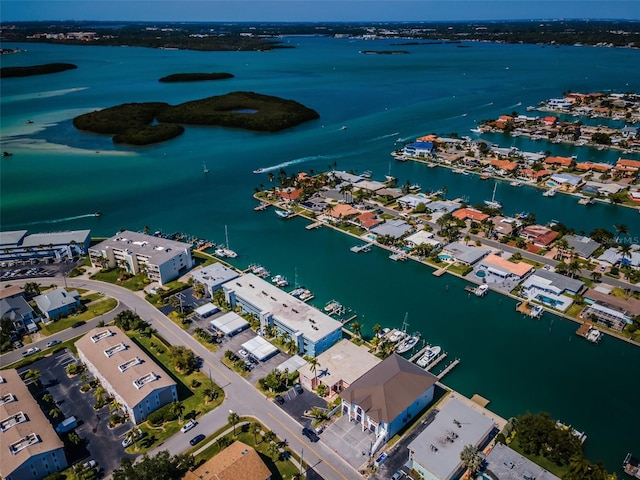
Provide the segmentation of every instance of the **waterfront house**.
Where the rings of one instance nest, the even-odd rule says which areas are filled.
[[[359,215],[354,219],[355,223],[359,225],[366,230],[369,231],[373,228],[381,224],[382,221],[378,218],[376,214],[372,212],[364,212]]]
[[[489,442],[491,433],[496,427],[494,421],[456,398],[445,400],[439,407],[435,417],[418,436],[409,443],[409,465],[412,471],[416,471],[422,478],[433,480],[448,480],[460,478],[466,469],[463,465],[460,454],[466,445],[471,445],[481,450]]]
[[[359,426],[363,432],[367,430],[374,434],[375,439],[369,452],[372,456],[383,443],[387,441],[424,410],[432,401],[437,377],[396,354],[392,355],[369,370],[341,393],[342,405],[342,415]]]
[[[229,446],[193,470],[187,471],[183,479],[190,480],[270,480],[272,476],[271,472],[260,456],[254,448],[239,441],[235,441]]]
[[[574,159],[567,157],[558,157],[552,156],[546,158],[543,162],[547,168],[556,168],[561,169],[570,167]]]
[[[429,245],[436,249],[440,247],[440,242],[434,238],[434,234],[425,230],[418,230],[418,231],[408,236],[404,239],[405,243],[411,248],[414,248],[420,245]]]
[[[460,208],[460,204],[456,202],[445,200],[437,200],[432,202],[427,205],[427,209],[433,213],[436,214],[436,213],[443,214],[451,213]]]
[[[520,176],[528,180],[531,180],[536,182],[540,181],[554,173],[550,170],[544,169],[536,171],[536,170],[529,168],[525,169],[520,169]]]
[[[635,202],[640,202],[640,190],[630,190],[628,193],[629,199]]]
[[[589,321],[603,324],[607,327],[617,331],[622,331],[626,325],[633,324],[633,318],[640,314],[640,300],[630,297],[626,299],[615,296],[596,289],[588,289],[583,295],[587,305],[580,314],[580,318]]]
[[[383,197],[387,198],[389,201],[392,200],[397,199],[403,196],[403,193],[402,193],[400,188],[384,188],[376,191],[376,196]]]
[[[221,289],[223,284],[238,277],[239,273],[223,264],[218,262],[195,270],[189,273],[195,282],[204,285],[210,297],[213,297],[213,294],[216,290]]]
[[[117,327],[111,326],[91,330],[75,343],[79,358],[86,366],[90,373],[98,379],[109,395],[113,396],[134,424],[140,424],[155,410],[169,403],[178,401],[176,382],[139,346]]]
[[[625,188],[617,183],[604,183],[588,181],[582,188],[582,192],[587,194],[596,195],[608,196],[619,192]]]
[[[273,327],[280,334],[286,333],[295,341],[299,354],[314,357],[326,350],[342,338],[342,324],[317,309],[290,295],[274,285],[250,273],[223,284],[225,298],[232,308],[239,308],[242,312],[255,315],[260,321],[261,327],[264,331],[266,327]]]
[[[423,194],[407,194],[397,199],[398,204],[404,209],[414,209],[420,204],[428,205],[432,200]]]
[[[487,283],[496,283],[501,282],[507,279],[511,279],[520,280],[533,270],[533,266],[525,262],[521,262],[515,263],[495,254],[491,253],[482,259],[477,265],[476,271],[483,271],[485,274],[484,278]]]
[[[551,175],[550,180],[553,182],[562,190],[570,192],[574,192],[583,182],[584,184],[584,179],[582,176],[566,173],[558,173]]]
[[[0,261],[19,260],[50,259],[60,260],[87,253],[91,238],[91,230],[66,231],[45,233],[27,234],[27,230],[0,232]]]
[[[324,384],[328,389],[330,399],[339,394],[364,374],[381,362],[379,358],[369,352],[369,348],[363,345],[358,346],[347,339],[343,339],[316,357],[319,363],[315,371],[307,363],[298,369],[301,386],[313,391],[320,384]]]
[[[360,210],[357,209],[348,204],[344,204],[336,204],[328,208],[327,207],[326,215],[336,220],[345,220],[361,213]]]
[[[508,160],[492,159],[489,164],[489,165],[497,170],[501,174],[508,174],[513,172],[518,169],[519,165],[517,162]]]
[[[356,184],[365,180],[365,178],[345,171],[331,171],[329,174],[330,177],[334,177],[348,183],[352,184]]]
[[[577,163],[575,167],[576,170],[586,172],[590,171],[594,171],[600,173],[605,173],[609,171],[613,168],[610,164],[598,162],[583,162],[581,163]]]
[[[0,299],[0,318],[7,318],[11,320],[17,332],[26,332],[33,333],[38,330],[35,323],[36,317],[32,308],[27,302],[24,297],[19,295],[18,295]]]
[[[476,222],[481,222],[489,218],[490,216],[476,209],[472,208],[461,208],[453,213],[452,216],[457,219],[465,221],[469,219]]]
[[[522,295],[529,300],[539,302],[556,309],[565,312],[573,302],[573,298],[568,295],[573,295],[580,294],[584,287],[584,283],[579,280],[570,278],[566,276],[553,272],[544,269],[540,269],[531,274],[522,284]]]
[[[589,259],[596,250],[600,248],[601,244],[590,238],[585,236],[573,235],[565,235],[563,238],[566,240],[573,253],[584,259]]]
[[[60,318],[65,317],[72,313],[76,313],[81,306],[80,295],[77,291],[72,291],[68,292],[62,288],[56,288],[33,298],[38,308],[43,315],[50,320],[56,320]]]
[[[599,263],[611,266],[619,264],[625,266],[640,267],[640,252],[636,251],[630,251],[625,255],[616,247],[610,247],[596,259]]]
[[[517,219],[509,217],[497,216],[491,218],[491,222],[493,223],[493,232],[499,237],[512,235],[521,225],[521,222]]]
[[[424,157],[429,156],[433,153],[434,149],[434,143],[430,141],[418,141],[405,145],[402,152],[406,155],[416,157]]]
[[[483,478],[500,479],[547,480],[560,480],[559,478],[535,463],[510,448],[502,443],[496,443],[484,460],[484,474]]]
[[[283,200],[288,203],[299,199],[303,191],[300,188],[289,187],[276,190],[276,195]]]
[[[193,265],[191,253],[191,244],[166,239],[150,235],[126,230],[88,249],[91,261],[93,267],[123,268],[135,275],[143,272],[152,282],[157,282],[162,285],[175,279],[187,272]]]
[[[549,127],[553,126],[557,123],[558,119],[557,117],[551,116],[547,116],[542,119],[542,123],[547,126]]]
[[[547,101],[547,108],[554,110],[568,110],[572,108],[573,104],[569,98],[552,98]],[[555,118],[554,116],[550,118]]]
[[[411,231],[414,227],[410,225],[401,219],[397,219],[393,220],[389,220],[371,229],[371,232],[377,235],[382,236],[387,235],[392,237],[398,239],[402,237]]]
[[[546,247],[552,243],[557,237],[559,233],[545,226],[539,225],[530,225],[521,229],[519,233],[520,237],[530,241],[535,245],[542,248]]]
[[[471,266],[473,265],[486,256],[491,252],[489,249],[467,245],[457,242],[453,242],[443,247],[442,252],[438,257],[445,262],[456,263]]]
[[[41,409],[39,405],[15,369],[8,369],[0,371],[0,451],[2,451],[0,466],[0,476],[5,480],[16,480],[29,479],[40,480],[54,473],[66,469],[68,465],[64,450],[64,444]]]

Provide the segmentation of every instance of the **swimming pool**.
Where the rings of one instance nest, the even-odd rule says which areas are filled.
[[[535,299],[541,302],[554,308],[558,305],[563,305],[564,302],[553,299],[544,295],[538,294]]]
[[[485,278],[486,276],[486,272],[483,270],[479,270],[475,272],[475,275],[479,278]]]
[[[548,181],[546,182],[545,183],[546,186],[554,188],[558,186],[557,185],[555,182]]]
[[[445,254],[439,254],[438,257],[440,260],[447,261],[452,259],[451,255]]]

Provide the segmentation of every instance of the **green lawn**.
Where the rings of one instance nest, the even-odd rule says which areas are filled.
[[[102,301],[92,304],[85,312],[57,320],[47,325],[43,325],[41,331],[43,335],[48,336],[59,332],[71,327],[75,323],[79,321],[88,321],[93,319],[116,308],[117,304],[117,300],[109,298]]]
[[[128,332],[129,337],[144,350],[150,357],[155,359],[163,369],[177,384],[178,399],[185,407],[183,418],[193,418],[197,419],[221,404],[224,399],[224,391],[215,382],[202,372],[196,371],[189,374],[184,374],[175,370],[168,354],[169,350],[167,342],[158,336],[145,337],[138,332],[134,333]],[[146,437],[137,443],[137,449],[132,446],[126,450],[130,453],[145,453],[179,431],[183,423],[176,421],[166,423],[160,427],[152,427],[146,422],[140,425],[141,429],[146,433]],[[204,394],[204,390],[212,384],[219,396],[211,402]]]
[[[127,273],[125,270],[117,268],[104,271],[100,270],[90,278],[97,280],[121,286],[133,291],[138,291],[143,289],[150,282],[146,276],[147,275],[139,274],[134,276],[124,281],[120,282],[117,280],[120,276]]]

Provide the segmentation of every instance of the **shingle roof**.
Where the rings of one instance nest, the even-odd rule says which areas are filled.
[[[350,403],[358,405],[364,409],[370,417],[379,422],[391,423],[398,415],[404,411],[421,395],[437,382],[437,377],[408,361],[397,354],[393,354],[363,375],[341,393],[341,397]]]
[[[196,469],[192,472],[190,471],[185,475],[184,480],[266,480],[272,475],[270,470],[261,459],[257,452],[251,447],[241,442],[237,441]]]

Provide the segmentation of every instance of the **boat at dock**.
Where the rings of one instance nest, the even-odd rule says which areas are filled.
[[[408,313],[406,313],[400,330],[395,330],[389,335],[388,340],[392,343],[396,343],[403,340],[408,336],[407,332],[408,322],[407,324]]]
[[[422,335],[418,332],[414,332],[412,335],[407,338],[400,344],[398,346],[396,351],[401,354],[409,351],[416,346],[420,339]]]
[[[488,293],[489,288],[488,284],[481,284],[476,287],[468,286],[465,287],[465,291],[472,293],[478,297],[482,297]]]
[[[515,187],[519,187],[523,186],[523,182],[519,180],[515,180],[511,182],[510,181],[510,185]]]
[[[545,197],[553,197],[557,194],[557,190],[556,188],[552,188],[550,189],[545,191],[542,195]]]
[[[279,274],[278,274],[271,278],[271,282],[277,286],[280,287],[284,287],[288,286],[288,280],[283,276]]]
[[[261,278],[269,277],[270,273],[267,269],[260,265],[254,265],[250,267],[252,273]]]
[[[370,243],[366,243],[368,244],[351,246],[350,251],[355,253],[364,252],[368,252],[371,250],[372,244]]]
[[[494,187],[491,200],[486,200],[484,201],[485,205],[489,206],[489,207],[497,209],[501,209],[502,205],[500,201],[495,200],[495,196],[497,187],[497,181],[494,185]]]
[[[422,368],[426,367],[434,360],[435,360],[442,350],[440,346],[429,346],[423,354],[417,361],[416,364]]]
[[[259,202],[261,203],[253,209],[256,211],[261,211],[266,209],[271,205],[267,202],[263,202]]]
[[[302,301],[305,302],[310,300],[314,298],[314,297],[313,293],[309,290],[303,290],[305,291],[301,293],[298,298]]]
[[[344,306],[335,300],[331,300],[325,305],[324,310],[328,315],[340,315],[346,312],[346,310]]]
[[[222,258],[235,258],[238,256],[236,252],[230,249],[229,250],[228,232],[226,224],[225,226],[225,236],[226,244],[225,246],[221,246],[215,249],[214,252],[215,255]]]
[[[587,438],[587,436],[585,433],[578,430],[574,428],[570,425],[567,425],[557,420],[556,425],[559,429],[561,429],[566,431],[570,431],[583,445]]]
[[[386,327],[384,328],[383,328],[375,335],[379,338],[383,338],[387,336],[391,331],[390,328]]]
[[[280,218],[285,219],[290,218],[293,214],[293,212],[288,210],[276,209],[275,212]]]
[[[578,204],[583,205],[591,205],[595,203],[595,199],[594,198],[590,198],[584,197],[586,198],[581,198],[578,202]]]
[[[627,454],[623,462],[623,469],[626,474],[632,477],[640,479],[640,459],[633,457],[631,453],[627,453]]]
[[[394,261],[405,261],[407,258],[406,254],[400,252],[398,253],[394,253],[390,254],[388,258]]]
[[[590,327],[585,338],[586,338],[589,342],[598,344],[603,335],[601,331],[594,327]]]
[[[532,318],[540,318],[543,312],[544,312],[544,308],[540,305],[533,305],[527,300],[517,304],[516,311]]]

